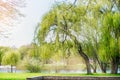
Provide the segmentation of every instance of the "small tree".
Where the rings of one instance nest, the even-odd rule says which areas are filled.
[[[19,52],[15,51],[10,51],[6,52],[2,59],[2,63],[5,65],[11,65],[11,74],[13,72],[13,68],[12,67],[16,65],[18,62],[20,58],[20,56]]]
[[[11,48],[7,47],[0,46],[0,64],[1,66],[3,56],[5,55],[3,54],[9,50]]]

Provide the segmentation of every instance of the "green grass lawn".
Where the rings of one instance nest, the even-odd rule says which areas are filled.
[[[120,74],[114,75],[116,74],[111,74],[113,75],[109,74],[94,74],[90,75],[82,74],[75,74],[77,73],[73,74],[49,74],[35,73],[0,73],[0,80],[26,80],[27,77],[31,77],[40,76],[120,76]]]
[[[0,73],[0,80],[26,80],[27,77],[39,76],[41,74],[37,73]]]

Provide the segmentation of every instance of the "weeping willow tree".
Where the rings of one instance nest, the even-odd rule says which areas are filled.
[[[8,47],[6,47],[0,46],[0,64],[1,66],[3,55],[4,57],[5,52],[6,52],[11,49]]]
[[[87,7],[81,6],[74,6],[70,8],[71,4],[61,3],[63,4],[58,4],[58,5],[53,7],[43,18],[40,26],[41,26],[38,33],[38,40],[40,45],[44,44],[47,41],[45,40],[49,41],[46,38],[46,36],[49,36],[50,42],[51,42],[55,43],[56,47],[56,50],[62,49],[60,50],[68,49],[72,46],[69,46],[68,47],[67,49],[64,47],[67,47],[64,45],[68,45],[69,44],[64,44],[68,42],[66,41],[71,41],[73,46],[77,49],[78,53],[82,56],[85,61],[87,69],[87,73],[90,74],[91,74],[91,72],[89,60],[88,56],[82,51],[81,43],[79,41],[79,37],[76,36],[80,33],[80,19],[81,21],[83,17],[82,17],[85,13],[85,8]],[[61,46],[63,47],[60,47]]]
[[[96,68],[97,64],[98,63],[102,71],[102,72],[106,73],[106,69],[108,64],[108,60],[103,57],[104,54],[105,56],[104,52],[106,49],[106,48],[101,47],[101,45],[105,43],[102,42],[102,44],[100,38],[104,39],[103,38],[104,33],[103,35],[101,35],[102,31],[100,29],[102,28],[104,32],[104,28],[100,26],[103,26],[102,24],[106,21],[102,19],[104,18],[102,17],[105,17],[107,13],[112,12],[110,13],[114,13],[118,12],[119,14],[120,9],[119,11],[119,7],[118,5],[120,4],[119,0],[104,0],[98,1],[99,0],[94,1],[90,1],[90,3],[88,7],[88,15],[84,25],[85,25],[81,32],[82,32],[82,36],[84,39],[83,43],[84,42],[85,44],[84,45],[85,49],[84,50],[88,55],[93,62],[94,65],[91,67],[95,70],[93,71],[96,72]],[[99,55],[99,49],[102,48],[103,48],[100,53]],[[106,18],[106,20],[108,19],[110,18]],[[119,22],[115,22],[118,23],[119,25]],[[106,28],[107,24],[106,26],[104,26]],[[105,33],[106,35],[106,30]],[[109,44],[108,42],[107,44]],[[96,3],[93,3],[94,2]]]
[[[10,51],[6,52],[2,59],[2,64],[7,65],[11,65],[11,74],[13,71],[13,66],[16,66],[20,59],[20,55],[19,52],[15,51]]]
[[[107,13],[104,18],[103,20],[102,35],[101,39],[102,43],[101,45],[102,49],[100,49],[101,51],[101,59],[105,61],[103,62],[111,63],[111,73],[113,74],[117,74],[118,68],[118,66],[120,62],[120,16],[119,11],[117,14],[117,12],[115,13]]]
[[[62,49],[64,53],[67,50],[69,50],[74,47],[77,53],[82,57],[85,62],[87,71],[87,74],[91,74],[90,58],[91,59],[93,59],[98,62],[103,72],[106,72],[103,70],[104,62],[105,62],[98,53],[99,53],[100,43],[102,38],[101,37],[102,31],[98,30],[101,28],[102,24],[105,21],[101,21],[101,17],[103,19],[107,12],[119,12],[119,8],[118,3],[119,5],[119,0],[115,1],[113,0],[109,1],[111,0],[84,0],[86,1],[79,0],[76,4],[66,3],[59,3],[53,6],[49,12],[44,15],[40,24],[40,27],[38,28],[37,39],[38,45],[41,46],[45,44],[51,43],[55,44],[56,47],[55,48],[54,47],[55,51]],[[92,49],[92,51],[87,51],[87,49],[83,49],[84,42],[87,43],[89,50]],[[90,47],[88,43],[92,44],[91,45]],[[70,44],[68,43],[69,41],[70,43]]]

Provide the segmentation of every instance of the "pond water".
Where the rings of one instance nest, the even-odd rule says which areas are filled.
[[[41,70],[41,73],[86,73],[88,71],[84,70]],[[0,66],[0,72],[10,72],[11,71],[11,67],[9,66]],[[26,70],[20,70],[16,69],[15,65],[13,68],[13,72],[16,73],[29,72]],[[97,70],[97,73],[102,73],[101,70]],[[108,70],[107,69],[107,73],[110,73],[112,71]],[[118,73],[120,73],[120,67],[118,70]],[[93,72],[93,71],[92,70],[92,72]]]
[[[49,71],[45,70],[40,72],[43,73],[87,73],[87,71],[85,70],[61,70],[57,71],[53,70]],[[102,73],[102,71],[101,70],[97,70],[97,73]],[[107,73],[111,73],[111,71],[109,70],[107,70]],[[120,73],[120,69],[119,68],[118,73]],[[93,71],[92,70],[92,72],[93,72]]]
[[[11,66],[0,66],[0,72],[11,72]],[[14,73],[18,73],[25,72],[24,70],[19,70],[15,68],[17,67],[13,66],[12,68]]]

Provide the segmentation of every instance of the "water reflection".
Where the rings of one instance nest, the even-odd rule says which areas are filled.
[[[42,70],[39,72],[44,73],[86,73],[88,71],[84,70]],[[11,72],[11,66],[0,66],[0,72]],[[20,70],[15,68],[17,67],[13,66],[13,72],[16,73],[28,72],[30,71],[24,70]],[[96,71],[98,72],[96,73],[102,73],[100,69]],[[112,70],[107,70],[107,73],[110,73],[111,71]],[[118,73],[120,73],[120,67],[118,70]],[[93,73],[93,70],[92,71]]]

